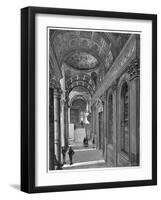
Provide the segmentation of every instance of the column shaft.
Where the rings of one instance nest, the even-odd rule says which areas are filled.
[[[49,88],[49,170],[53,170],[54,168],[54,116],[53,111],[54,113],[53,104],[53,88]]]
[[[61,161],[61,139],[60,124],[60,96],[57,89],[54,89],[54,147],[56,159],[59,161]]]
[[[68,123],[69,125],[68,118],[68,106],[66,102],[65,104],[65,114],[64,112],[65,116],[64,118],[65,122],[65,135],[64,133],[65,141],[65,145],[67,148],[68,144],[68,137],[69,133],[68,135],[69,130],[69,126]]]
[[[61,102],[61,146],[65,146],[65,104],[63,99]]]

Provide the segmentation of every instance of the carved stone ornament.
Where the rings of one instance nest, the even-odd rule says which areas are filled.
[[[140,65],[139,58],[138,60],[137,58],[133,60],[129,66],[127,72],[129,73],[130,77],[130,79],[132,79],[140,75]]]
[[[100,96],[100,101],[101,99],[102,104],[104,104],[106,99],[106,94],[104,92],[104,94]]]
[[[114,92],[117,88],[117,81],[116,80],[114,81],[113,82],[111,87]]]
[[[60,88],[60,85],[59,81],[58,81],[55,79],[50,77],[49,82],[50,88],[54,88],[52,89],[56,88]]]

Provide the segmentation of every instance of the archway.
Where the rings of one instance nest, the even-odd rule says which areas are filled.
[[[71,131],[70,135],[71,139],[73,137],[73,143],[78,144],[78,143],[82,144],[83,143],[83,139],[87,137],[88,131],[89,122],[87,118],[88,114],[88,108],[89,104],[87,99],[84,96],[80,95],[76,95],[71,99],[70,106],[70,121]],[[73,131],[73,135],[72,134]]]
[[[128,155],[129,157],[129,142],[130,144],[129,137],[129,90],[127,82],[126,82],[122,85],[121,94],[121,151]]]

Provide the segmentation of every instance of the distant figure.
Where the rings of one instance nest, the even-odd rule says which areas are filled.
[[[66,147],[62,147],[62,151],[63,159],[63,164],[66,164],[66,154],[67,150]]]
[[[75,152],[74,151],[71,146],[70,148],[69,146],[69,150],[68,153],[70,161],[70,165],[74,164],[73,163],[72,159]]]
[[[84,124],[82,120],[80,123],[82,128]]]
[[[83,143],[85,146],[86,139],[84,136]]]
[[[93,143],[93,149],[95,145],[95,140],[93,136],[92,145]]]
[[[84,146],[87,147],[88,147],[88,139],[85,137],[83,141]]]

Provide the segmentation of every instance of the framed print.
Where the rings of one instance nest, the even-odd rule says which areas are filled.
[[[21,9],[21,190],[28,193],[107,188],[153,185],[157,185],[157,16],[152,14],[144,14],[98,11],[65,9],[34,7],[29,7]]]

